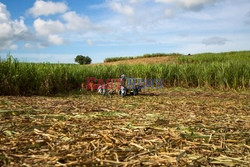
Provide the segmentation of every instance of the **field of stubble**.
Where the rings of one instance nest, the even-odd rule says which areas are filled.
[[[250,91],[236,92],[231,91],[227,92],[208,90],[174,88],[154,91],[144,91],[138,96],[129,96],[122,98],[117,96],[107,97],[91,93],[66,96],[48,97],[34,96],[30,97],[12,96],[0,96],[0,166],[162,166],[250,166]]]

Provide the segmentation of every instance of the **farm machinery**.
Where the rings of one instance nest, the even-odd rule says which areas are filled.
[[[134,81],[137,79],[133,78],[128,78],[123,74],[119,80],[115,82],[110,82],[106,84],[100,85],[97,90],[99,94],[108,95],[117,93],[119,95],[123,97],[127,96],[128,95],[132,95],[136,96],[141,90],[144,87],[143,84],[139,84]]]

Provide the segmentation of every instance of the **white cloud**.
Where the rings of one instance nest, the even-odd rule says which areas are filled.
[[[9,38],[9,35],[12,35],[12,30],[11,23],[9,22],[4,22],[6,23],[1,23],[0,26],[1,31],[0,32],[0,39],[4,39]]]
[[[175,1],[173,0],[155,0],[155,2],[165,3],[169,3]]]
[[[164,12],[165,16],[168,18],[170,18],[174,16],[174,14],[173,10],[168,8],[169,9],[165,9]]]
[[[201,10],[204,6],[208,5],[213,4],[220,1],[221,0],[155,0],[155,2],[170,4],[173,4],[184,9],[199,10]]]
[[[205,6],[206,5],[215,3],[215,2],[219,0],[178,0],[180,1],[179,3],[183,6],[188,9],[195,9],[199,10]]]
[[[55,14],[62,13],[66,12],[68,9],[67,5],[66,4],[62,2],[58,2],[46,1],[46,2],[42,0],[36,0],[36,2],[35,2],[33,7],[29,9],[29,13],[33,15],[34,17],[38,17],[43,15],[46,16]]]
[[[134,4],[140,2],[142,0],[128,0],[128,2]]]
[[[225,45],[228,40],[226,38],[218,37],[209,37],[211,38],[204,39],[202,42],[203,44],[208,45]]]
[[[71,11],[69,12],[68,12],[62,15],[62,17],[66,22],[66,27],[68,30],[79,31],[83,31],[90,28],[90,23],[91,25],[89,18],[85,16],[81,16],[76,13],[77,12]]]
[[[38,18],[34,21],[33,25],[36,33],[36,35],[39,41],[38,42],[40,43],[39,46],[41,48],[49,46],[52,44],[56,45],[60,45],[64,43],[65,40],[60,36],[63,35],[67,34],[71,36],[74,34],[80,34],[88,32],[91,28],[92,27],[93,28],[89,19],[89,18],[83,15],[78,15],[75,11],[71,11],[65,13],[58,18],[62,20],[52,20],[51,19],[45,20]]]
[[[117,1],[116,1],[112,0],[114,1],[109,1],[108,4],[109,8],[114,11],[121,14],[129,16],[132,16],[134,13],[134,8],[129,5],[123,4]]]
[[[24,48],[31,49],[33,46],[29,43],[25,43]]]
[[[1,43],[0,50],[7,49],[11,49],[13,50],[18,48],[18,46],[14,44],[13,45],[13,41],[18,40],[24,38],[24,37],[28,30],[24,22],[23,18],[21,18],[18,20],[11,20],[10,15],[5,5],[1,3],[0,4],[0,43]]]
[[[12,23],[13,33],[16,34],[22,34],[23,32],[27,32],[28,30],[28,29],[24,23],[24,21],[22,17],[20,20],[14,20]]]
[[[77,34],[83,34],[93,30],[95,31],[96,30],[87,16],[83,15],[79,15],[74,11],[70,11],[63,14],[57,18],[59,20],[50,20],[52,19],[45,20],[40,18],[40,17],[35,20],[33,24],[34,29],[36,33],[37,43],[38,43],[38,47],[41,48],[47,47],[53,44],[54,45],[62,45],[65,41],[66,40],[61,37],[64,36],[64,37],[68,35],[73,41],[72,36],[73,36]],[[89,45],[92,45],[91,42],[88,42]],[[70,41],[70,39],[68,40],[66,41]]]
[[[247,11],[246,17],[244,23],[248,25],[250,25],[250,10],[248,13]]]
[[[37,43],[37,47],[40,49],[41,49],[45,48],[49,46],[48,43]]]
[[[8,22],[10,17],[10,15],[6,8],[6,6],[2,3],[0,1],[0,22]]]
[[[248,17],[250,17],[250,11],[245,15]]]
[[[11,49],[9,50],[15,50],[19,47],[15,44],[11,44],[9,48]]]
[[[64,43],[64,42],[63,38],[58,35],[64,33],[66,30],[66,28],[64,24],[58,20],[54,21],[55,20],[44,20],[40,18],[39,18],[34,21],[33,25],[36,32],[36,36],[37,40],[36,40],[38,48],[44,48],[50,46],[51,44],[56,45],[60,45]]]
[[[49,35],[48,40],[49,42],[56,45],[60,45],[64,43],[63,39],[59,36],[57,35]]]
[[[0,46],[0,50],[11,49],[9,50],[14,50],[18,48],[18,46],[14,44],[12,44],[14,43],[10,40],[1,41],[1,39],[0,39],[1,45]]]
[[[87,39],[86,41],[87,45],[92,46],[94,45],[94,43],[91,39]]]
[[[65,28],[64,24],[57,20],[58,21],[48,20],[46,21],[40,18],[39,18],[35,20],[33,24],[34,28],[38,35],[43,35],[45,36],[56,33],[60,33],[64,31],[65,29]]]

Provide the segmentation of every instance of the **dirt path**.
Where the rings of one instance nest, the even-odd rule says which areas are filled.
[[[132,96],[123,98],[116,96],[109,98],[94,94],[78,95],[67,97],[0,97],[0,166],[75,166],[114,165],[121,166],[160,165],[164,166],[201,165],[221,165],[232,166],[237,165],[246,166],[250,165],[250,92],[241,93],[229,92],[219,92],[195,90],[174,89],[149,92],[144,92],[137,97]]]

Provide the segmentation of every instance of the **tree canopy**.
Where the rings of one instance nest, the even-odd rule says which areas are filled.
[[[91,58],[87,56],[77,55],[75,59],[75,62],[79,63],[80,65],[87,64],[91,64],[92,60]]]

